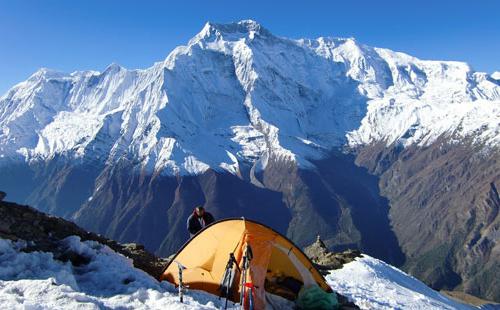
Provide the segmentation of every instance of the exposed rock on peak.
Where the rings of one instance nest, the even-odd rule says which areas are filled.
[[[242,20],[242,21],[225,24],[221,24],[217,23],[207,22],[204,27],[200,33],[202,37],[207,37],[211,35],[230,36],[238,36],[247,37],[254,34],[261,35],[272,35],[269,31],[260,24],[253,20]]]

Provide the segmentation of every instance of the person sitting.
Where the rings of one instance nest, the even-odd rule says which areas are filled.
[[[210,213],[205,211],[205,209],[201,206],[197,206],[187,220],[187,229],[190,234],[190,237],[192,237],[198,233],[201,230],[213,222],[214,222],[214,217]]]

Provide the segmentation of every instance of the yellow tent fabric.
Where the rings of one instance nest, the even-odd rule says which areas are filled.
[[[218,296],[221,294],[219,288],[223,278],[230,253],[234,254],[238,267],[242,268],[244,252],[248,244],[251,247],[254,257],[251,261],[248,275],[245,282],[252,283],[255,289],[255,303],[256,309],[264,309],[266,291],[293,300],[295,296],[285,287],[280,291],[277,279],[285,279],[304,287],[317,285],[326,292],[332,292],[326,281],[303,252],[285,237],[267,226],[250,220],[240,219],[227,219],[212,224],[188,241],[179,251],[164,271],[160,280],[166,280],[176,285],[179,284],[177,264],[173,261],[180,263],[187,268],[183,271],[183,283],[191,288],[205,291]],[[240,292],[241,274],[234,268],[235,278],[231,287],[231,301],[239,302]]]

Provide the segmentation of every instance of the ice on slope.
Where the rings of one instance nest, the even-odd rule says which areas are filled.
[[[26,160],[48,159],[60,154],[72,157],[115,161],[122,157],[140,163],[141,168],[169,174],[197,174],[209,168],[224,169],[237,174],[242,162],[262,168],[270,156],[296,161],[307,167],[309,159],[319,158],[332,149],[344,146],[357,147],[377,142],[426,145],[442,135],[454,135],[459,139],[468,136],[493,148],[500,144],[500,82],[491,75],[474,72],[468,65],[459,62],[423,61],[405,54],[363,45],[352,39],[328,38],[294,40],[277,37],[253,20],[224,25],[208,23],[187,45],[176,48],[166,59],[145,70],[127,70],[113,63],[104,72],[86,71],[67,74],[41,69],[26,81],[17,85],[0,99],[0,156],[11,158],[21,155]]]
[[[165,282],[159,283],[144,272],[134,268],[130,260],[114,252],[106,246],[92,241],[80,242],[78,237],[74,236],[64,239],[61,246],[91,259],[89,264],[78,267],[54,259],[51,253],[37,252],[23,253],[24,242],[13,242],[9,240],[0,239],[0,303],[3,307],[11,309],[66,309],[70,308],[89,309],[217,309],[222,306],[221,301],[215,296],[200,291],[189,291],[185,297],[185,304],[178,302],[177,292],[173,286]],[[350,298],[363,309],[469,309],[470,307],[454,302],[397,269],[369,256],[365,256],[331,273],[327,278],[328,282],[334,290]]]
[[[335,291],[347,297],[362,309],[470,309],[474,309],[474,307],[466,305],[456,302],[433,290],[420,281],[389,265],[379,260],[363,254],[363,257],[357,259],[353,262],[344,265],[342,269],[334,270],[326,277],[329,284]]]

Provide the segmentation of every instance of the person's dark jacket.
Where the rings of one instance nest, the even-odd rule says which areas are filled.
[[[200,231],[203,227],[201,225],[199,221],[198,215],[196,213],[192,213],[187,220],[187,228],[190,234],[193,235]],[[203,215],[203,219],[205,223],[205,226],[207,226],[211,223],[214,222],[214,218],[210,213],[205,211]]]

